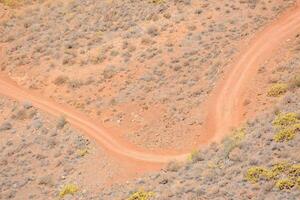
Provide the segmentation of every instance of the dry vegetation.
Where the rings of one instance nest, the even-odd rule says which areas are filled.
[[[116,134],[120,134],[136,144],[148,148],[193,149],[201,135],[196,134],[202,126],[203,116],[201,104],[213,88],[216,81],[234,57],[243,43],[249,41],[254,34],[284,10],[293,5],[294,1],[282,0],[223,0],[203,0],[120,0],[26,1],[0,0],[0,9],[10,10],[8,16],[0,22],[0,45],[4,47],[4,54],[0,61],[1,70],[11,75],[21,85],[36,91],[61,103],[66,103],[111,127],[117,128]],[[27,101],[20,104],[0,96],[0,199],[125,199],[129,200],[200,199],[283,199],[300,200],[300,135],[300,54],[299,50],[300,38],[298,34],[282,49],[287,53],[271,59],[262,66],[255,81],[263,87],[263,91],[253,91],[250,87],[245,107],[253,108],[257,115],[260,108],[269,108],[266,112],[245,123],[243,127],[233,130],[231,135],[224,139],[221,144],[212,144],[204,149],[191,151],[185,163],[172,162],[163,170],[123,184],[115,184],[110,189],[103,186],[127,175],[121,164],[110,159],[78,132],[72,129],[64,117],[54,118],[38,110]],[[269,110],[276,103],[274,111]]]
[[[257,90],[258,83],[265,90],[259,91],[248,90],[252,100],[246,106],[253,104],[260,108],[266,101],[270,104],[262,114],[244,124],[243,128],[233,130],[232,134],[223,140],[221,144],[213,144],[199,151],[193,151],[187,159],[187,164],[172,162],[162,171],[136,180],[124,185],[116,185],[100,194],[106,199],[124,199],[131,195],[131,191],[136,191],[140,188],[154,192],[155,196],[150,199],[171,199],[266,199],[279,200],[283,199],[296,200],[300,198],[300,175],[299,171],[300,159],[299,155],[300,131],[300,86],[297,80],[300,69],[299,50],[295,50],[299,45],[299,37],[295,36],[286,44],[278,52],[282,57],[273,57],[261,68],[273,70],[260,70],[257,79],[252,80]],[[269,95],[270,88],[277,84],[284,85],[285,91],[277,95]]]
[[[125,175],[125,168],[120,168],[121,164],[110,158],[86,138],[70,127],[63,117],[57,118],[52,117],[40,111],[31,105],[30,101],[26,101],[21,104],[0,96],[0,199],[6,200],[11,199],[57,199],[62,198],[66,199],[70,198],[83,199],[96,199],[97,193],[101,191],[101,187],[114,179],[122,180],[119,178]]]
[[[294,1],[278,0],[245,1],[237,0],[226,0],[221,3],[217,0],[202,1],[198,0],[170,0],[166,1],[132,0],[119,1],[76,0],[72,1],[52,1],[26,8],[21,12],[11,12],[10,18],[0,24],[0,41],[4,44],[10,44],[5,48],[6,60],[1,60],[1,66],[22,85],[39,91],[62,103],[66,103],[96,119],[103,121],[106,126],[118,127],[119,133],[137,145],[153,149],[160,148],[185,149],[188,143],[193,148],[201,135],[197,134],[202,125],[203,113],[200,106],[220,75],[238,50],[240,44],[246,42],[258,30],[288,7],[292,6]]]
[[[288,104],[283,101],[277,105],[277,109],[279,109],[281,114],[274,114],[277,112],[268,112],[255,119],[248,122],[243,129],[234,131],[233,135],[224,140],[221,144],[213,144],[206,148],[191,154],[193,159],[188,158],[188,164],[170,163],[166,169],[159,172],[136,180],[124,185],[117,185],[99,194],[105,199],[123,199],[131,196],[131,191],[138,191],[138,188],[143,188],[147,191],[152,191],[156,195],[149,199],[155,200],[176,199],[218,199],[222,198],[229,199],[266,199],[279,200],[283,199],[296,200],[300,198],[300,156],[299,158],[300,129],[297,129],[294,136],[288,140],[282,141],[276,139],[278,132],[278,126],[283,127],[292,126],[299,122],[300,100],[300,87],[292,95]],[[290,112],[295,110],[297,114]]]

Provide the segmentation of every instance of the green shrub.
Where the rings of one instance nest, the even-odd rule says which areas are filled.
[[[62,186],[64,187],[60,190],[59,195],[62,199],[65,195],[71,194],[69,195],[74,195],[77,191],[78,193],[79,188],[74,184],[68,184],[64,186]]]
[[[154,194],[153,192],[146,192],[143,190],[139,190],[141,191],[138,191],[134,193],[131,195],[130,196],[127,200],[148,200],[155,195]]]
[[[288,87],[288,85],[287,84],[280,83],[272,85],[270,89],[268,91],[267,95],[271,97],[277,97],[283,94],[287,91]]]

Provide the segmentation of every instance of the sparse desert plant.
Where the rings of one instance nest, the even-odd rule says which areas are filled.
[[[84,149],[78,149],[77,151],[77,155],[81,157],[83,157],[89,153],[88,149],[86,148],[82,148]]]
[[[289,169],[289,172],[288,173],[290,177],[296,177],[300,178],[300,164],[294,164],[296,165],[292,165]]]
[[[84,83],[80,80],[69,80],[68,85],[69,87],[75,89],[81,87],[83,84]]]
[[[227,159],[230,153],[234,148],[238,146],[245,137],[245,130],[244,128],[240,128],[233,131],[232,135],[224,139],[226,140],[223,141],[224,153],[224,157]]]
[[[59,197],[63,198],[64,196],[69,195],[73,195],[77,192],[78,192],[79,189],[77,185],[73,184],[67,184],[63,186],[59,193]]]
[[[291,112],[291,113],[280,114],[276,116],[277,117],[273,120],[272,124],[278,128],[284,128],[288,126],[296,124],[299,120],[299,115],[296,113]]]
[[[12,118],[12,119],[23,120],[27,118],[28,117],[27,113],[25,109],[17,109],[19,110],[15,110],[17,111],[13,113]]]
[[[266,168],[259,166],[253,166],[255,167],[250,167],[247,171],[245,176],[246,180],[252,183],[256,183],[259,179],[264,178],[268,180],[274,177],[274,175],[271,171]]]
[[[194,163],[195,162],[197,162],[200,158],[200,154],[199,150],[193,150],[188,156],[187,160]]]
[[[286,113],[284,114],[280,114],[274,119],[272,123],[278,130],[274,137],[274,139],[276,142],[280,142],[292,140],[296,135],[297,131],[299,131],[300,129],[300,124],[299,115],[296,113]]]
[[[0,0],[0,3],[4,4],[6,6],[12,7],[16,6],[19,2],[19,0]]]
[[[135,193],[131,194],[129,198],[126,199],[128,200],[147,200],[151,199],[154,195],[154,192],[147,192],[143,190],[138,190],[140,191],[134,192]]]
[[[300,74],[297,75],[290,80],[289,84],[289,88],[293,88],[291,89],[295,88],[299,88],[300,86]]]
[[[57,122],[56,128],[57,127],[58,129],[62,129],[65,125],[67,122],[64,116],[60,116]]]
[[[259,179],[263,178],[268,180],[275,179],[281,174],[288,170],[289,166],[289,165],[283,162],[282,163],[278,163],[274,165],[269,169],[264,167],[259,166],[255,166],[251,167],[247,170],[245,178],[246,178],[246,180],[252,183],[254,183],[258,181]]]
[[[0,132],[3,131],[10,130],[12,128],[12,124],[9,122],[5,122],[1,124],[0,127]]]
[[[282,129],[277,132],[274,137],[274,139],[276,142],[280,142],[287,141],[294,139],[295,135],[296,137],[296,131],[299,130],[295,127],[289,127]]]
[[[181,164],[176,161],[172,161],[170,162],[169,162],[166,168],[167,171],[170,171],[175,172],[179,170],[181,166],[179,165]]]
[[[288,87],[288,85],[283,83],[278,83],[273,85],[272,85],[268,91],[267,95],[271,97],[277,97],[283,94],[287,91]]]
[[[69,79],[67,76],[63,75],[59,75],[58,78],[57,76],[53,82],[55,85],[62,85],[68,81]]]
[[[159,32],[157,27],[155,26],[150,26],[149,28],[148,26],[147,32],[150,36],[154,37],[160,34],[159,33]]]
[[[254,183],[258,182],[260,179],[264,179],[268,181],[273,180],[277,181],[276,182],[276,187],[280,189],[280,190],[293,188],[296,184],[297,186],[300,174],[300,165],[296,164],[292,165],[286,162],[282,162],[274,165],[270,168],[263,167],[259,166],[254,166],[249,168],[246,173],[245,178],[248,182]]]
[[[281,179],[277,181],[275,186],[279,189],[282,190],[286,189],[290,189],[294,187],[295,185],[295,181],[294,181],[290,179],[286,178],[287,179]]]
[[[165,3],[165,0],[151,0],[148,2],[156,4],[160,4]]]

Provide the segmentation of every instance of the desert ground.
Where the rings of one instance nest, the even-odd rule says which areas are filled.
[[[64,1],[0,0],[0,199],[106,199],[110,200],[193,199],[300,199],[300,165],[299,148],[300,136],[300,2],[295,0],[205,0],[72,0]]]

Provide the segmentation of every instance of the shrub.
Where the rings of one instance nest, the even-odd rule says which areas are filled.
[[[163,0],[150,0],[150,3],[159,4],[165,3],[165,1]]]
[[[179,170],[181,166],[180,163],[179,163],[176,161],[172,161],[170,162],[169,162],[166,168],[167,171],[170,171],[175,172]]]
[[[299,177],[300,179],[300,164],[294,164],[296,165],[292,165],[289,169],[289,176],[292,177]]]
[[[249,168],[246,173],[246,177],[245,175],[246,180],[252,183],[256,183],[260,178],[264,177],[268,179],[270,179],[272,176],[271,172],[267,169],[262,167],[256,166]]]
[[[238,146],[245,137],[245,130],[244,128],[240,128],[233,131],[232,135],[225,139],[223,143],[224,149],[224,157],[227,159],[230,153],[234,148]]]
[[[153,192],[146,192],[142,190],[135,192],[126,200],[148,200],[155,195],[154,194]]]
[[[296,164],[292,165],[285,162],[284,162],[273,165],[270,169],[258,166],[255,166],[248,169],[244,178],[248,181],[252,183],[256,183],[259,179],[263,178],[267,180],[276,180],[276,185],[279,189],[283,190],[284,189],[289,189],[293,187],[296,185],[300,186],[299,184],[300,169],[300,164]]]
[[[187,161],[194,162],[195,162],[199,160],[200,158],[200,152],[198,150],[194,150],[189,154],[187,159],[189,160]]]
[[[58,129],[62,129],[65,125],[67,122],[64,116],[62,116],[58,119],[57,123],[57,127]]]
[[[287,163],[283,162],[281,163],[279,163],[272,166],[271,170],[274,175],[275,175],[274,177],[280,174],[281,173],[285,172],[289,167],[289,165]]]
[[[293,89],[295,88],[299,88],[300,86],[300,74],[296,75],[293,79],[290,80],[289,87]]]
[[[59,195],[62,199],[65,195],[71,194],[69,195],[74,195],[77,191],[78,193],[79,188],[74,184],[68,184],[64,186],[62,186],[64,187],[60,190]]]
[[[293,127],[288,127],[283,129],[282,129],[277,132],[274,137],[274,140],[277,142],[281,142],[288,141],[294,139],[294,138],[296,135],[297,128]]]
[[[77,151],[77,155],[81,157],[83,157],[89,153],[88,149],[84,148],[86,149],[78,149]]]
[[[281,179],[276,182],[276,187],[280,189],[280,190],[289,189],[293,188],[295,186],[295,182],[293,180],[287,179]]]
[[[53,82],[55,85],[62,85],[68,81],[70,79],[68,77],[63,75],[59,75],[58,78],[57,76]]]
[[[284,128],[288,126],[296,124],[299,120],[299,118],[298,114],[294,113],[288,113],[284,114],[280,114],[273,120],[272,124],[278,128]]]
[[[275,134],[274,139],[276,142],[280,142],[292,140],[295,137],[296,133],[300,128],[299,115],[295,113],[287,113],[285,114],[280,114],[276,117],[272,123],[274,126],[278,128],[278,132]]]
[[[297,177],[296,184],[300,190],[300,176],[298,179]]]
[[[267,95],[271,97],[277,97],[283,94],[287,91],[288,87],[288,85],[287,84],[279,83],[278,84],[274,84],[273,87],[272,85],[267,94]]]
[[[0,3],[4,4],[6,6],[12,7],[16,6],[19,2],[19,0],[0,0]]]

